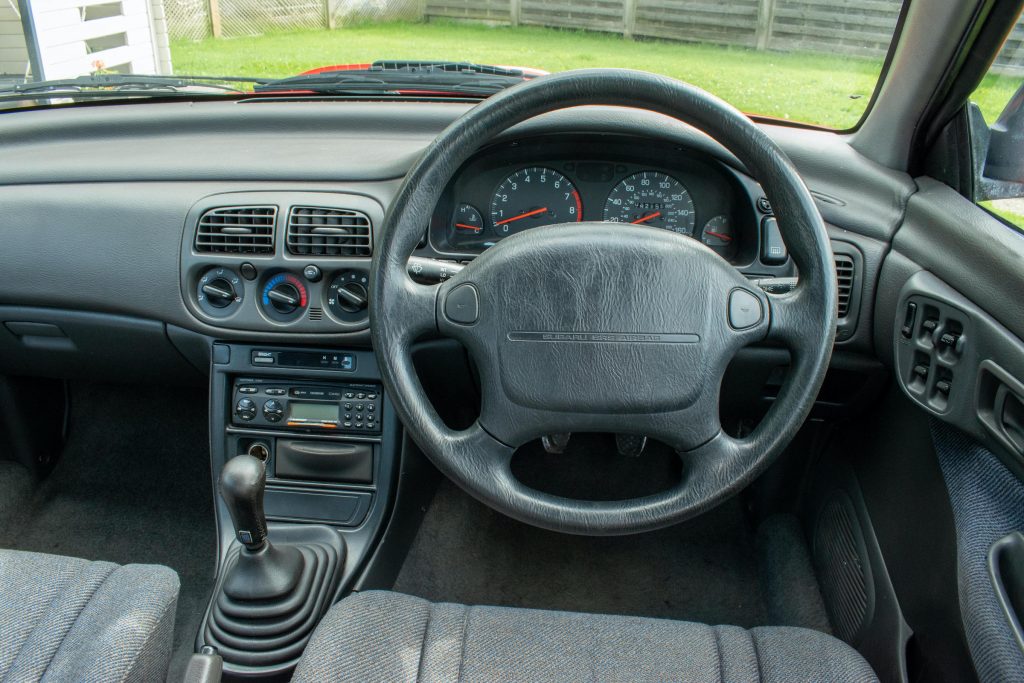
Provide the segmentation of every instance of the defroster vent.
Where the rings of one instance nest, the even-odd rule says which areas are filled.
[[[355,210],[316,207],[292,207],[289,219],[287,233],[287,247],[290,253],[297,255],[342,256],[370,256],[372,252],[372,237],[370,220],[366,214]]]
[[[195,248],[197,252],[206,253],[240,254],[274,254],[274,235],[277,212],[277,206],[236,206],[211,209],[202,214],[197,225],[195,240]]]
[[[849,255],[836,253],[834,256],[838,285],[838,318],[844,318],[848,315],[854,290],[855,278],[855,263],[853,258]]]

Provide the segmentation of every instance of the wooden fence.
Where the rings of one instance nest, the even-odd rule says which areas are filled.
[[[869,56],[884,55],[892,38],[902,4],[901,0],[735,0],[728,2],[713,0],[425,0],[424,17],[484,21],[517,25],[536,25],[618,33],[628,37],[665,39],[741,46],[762,49],[826,51]]]

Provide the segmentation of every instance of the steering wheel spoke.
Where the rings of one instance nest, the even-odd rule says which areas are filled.
[[[386,325],[397,338],[410,342],[420,337],[426,336],[437,332],[436,304],[440,285],[426,285],[418,283],[406,276],[401,277],[395,288],[396,295],[388,309],[379,320],[371,319],[371,325]]]

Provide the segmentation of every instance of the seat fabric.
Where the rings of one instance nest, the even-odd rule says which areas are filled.
[[[177,574],[167,567],[152,565],[124,565],[22,551],[0,550],[0,681],[94,681],[99,683],[129,681],[164,681],[170,656],[179,582]]]
[[[437,603],[396,593],[366,592],[347,598],[336,605],[321,622],[297,667],[293,681],[424,681],[679,681],[689,683],[830,682],[877,682],[871,667],[850,647],[829,635],[805,629],[786,627],[760,627],[749,630],[658,619]]]

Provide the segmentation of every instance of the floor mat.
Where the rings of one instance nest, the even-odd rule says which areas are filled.
[[[210,468],[206,393],[196,390],[90,385],[73,388],[69,440],[54,472],[42,483],[31,487],[24,473],[12,472],[20,466],[8,462],[0,472],[0,497],[18,496],[20,506],[0,506],[0,547],[51,553],[122,563],[158,563],[176,569],[181,581],[171,679],[180,681],[213,583],[216,547]]]
[[[609,538],[570,536],[536,529],[488,509],[445,480],[440,487],[393,589],[437,601],[660,617],[711,623],[726,623],[749,627],[768,623],[752,535],[748,532],[738,502],[732,501],[688,523],[646,534]]]
[[[440,485],[393,589],[437,601],[647,616],[750,627],[761,625],[782,624],[830,631],[816,581],[796,519],[786,515],[765,521],[756,535],[736,497],[692,521],[647,534],[607,538],[578,537],[545,531],[517,522],[488,508],[446,480]],[[538,447],[525,447],[512,469],[525,482],[554,494],[600,499],[642,495],[669,487],[678,479],[678,458],[663,446],[652,442],[641,458],[624,458],[615,452],[614,439],[606,435],[573,435],[570,449],[562,456],[548,456]]]

